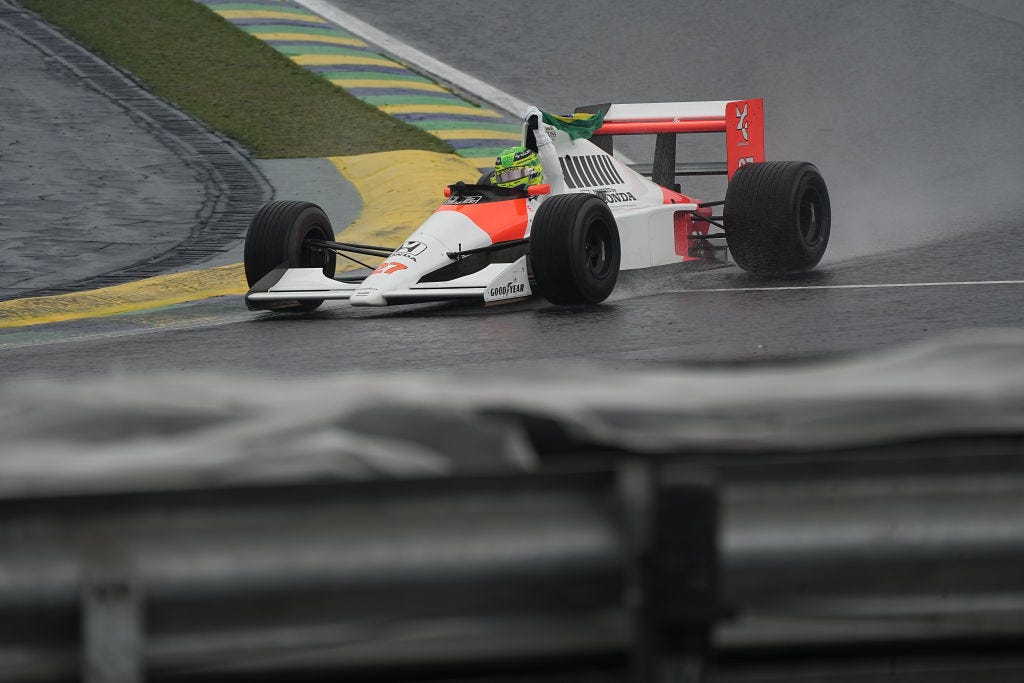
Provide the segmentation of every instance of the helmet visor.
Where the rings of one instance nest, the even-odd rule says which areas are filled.
[[[496,172],[494,176],[494,182],[499,184],[513,182],[532,175],[538,170],[530,166],[524,166],[522,167],[512,168]]]

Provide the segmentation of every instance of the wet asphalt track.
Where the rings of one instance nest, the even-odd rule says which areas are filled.
[[[1024,324],[1024,284],[947,284],[1024,280],[1024,166],[1018,112],[1024,105],[1024,16],[1007,3],[970,2],[997,12],[991,14],[954,2],[774,3],[635,3],[625,17],[621,3],[595,2],[588,16],[567,17],[543,2],[520,2],[515,10],[436,0],[368,4],[336,1],[343,9],[515,95],[555,110],[597,100],[705,99],[757,95],[766,96],[769,156],[812,160],[820,166],[833,192],[833,244],[824,264],[814,274],[783,281],[752,277],[734,267],[690,273],[673,267],[625,275],[609,303],[589,309],[559,310],[539,301],[485,309],[460,305],[433,305],[366,311],[335,303],[307,316],[248,313],[239,299],[218,299],[146,314],[0,332],[0,377],[75,376],[113,371],[239,371],[298,376],[339,369],[467,368],[477,370],[592,357],[612,363],[735,361],[803,357],[872,350],[949,331]],[[697,139],[697,155],[717,155],[718,141]],[[532,29],[509,32],[510,22],[526,17]],[[645,148],[634,143],[629,151],[640,160]],[[931,283],[924,287],[877,287],[899,284]]]
[[[0,298],[15,298],[35,290],[48,289],[159,257],[187,238],[206,202],[214,203],[202,175],[180,147],[175,148],[153,125],[90,87],[58,57],[44,52],[5,23],[0,24],[0,48],[4,69],[0,90],[0,223]],[[17,16],[0,1],[0,21]]]
[[[112,371],[239,371],[290,376],[345,369],[399,370],[432,368],[485,370],[583,358],[606,360],[610,366],[642,361],[689,362],[815,357],[847,351],[871,351],[953,330],[1022,325],[1023,284],[967,284],[885,287],[875,285],[1022,279],[1024,252],[1011,225],[977,233],[969,240],[932,244],[881,257],[852,260],[791,280],[768,280],[747,275],[735,267],[686,274],[670,266],[625,278],[608,304],[584,309],[558,309],[540,301],[487,308],[446,304],[366,310],[335,302],[309,315],[251,314],[238,299],[226,298],[144,314],[2,332],[0,342],[15,346],[0,350],[0,376],[75,376]]]

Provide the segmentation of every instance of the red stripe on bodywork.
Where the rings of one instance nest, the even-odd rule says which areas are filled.
[[[693,223],[689,213],[680,211],[673,214],[674,224],[674,239],[675,253],[684,258],[684,261],[691,260],[689,253],[690,239],[688,236],[693,230]]]
[[[496,243],[520,239],[525,237],[528,224],[526,199],[513,199],[501,201],[477,204],[453,205],[441,205],[436,211],[453,211],[463,214],[477,226],[491,237],[492,243]]]
[[[708,234],[710,225],[707,221],[695,220],[692,213],[679,211],[674,214],[674,240],[676,254],[683,257],[683,261],[698,261],[705,260],[701,257],[693,255],[699,245],[699,240],[689,237],[694,234]],[[697,215],[711,216],[711,208],[698,209]]]
[[[675,253],[683,257],[683,261],[695,261],[702,260],[701,257],[691,255],[698,245],[698,241],[689,236],[695,233],[707,234],[710,226],[706,221],[696,220],[689,211],[678,211],[673,214],[674,241]],[[664,204],[699,203],[699,200],[694,199],[663,187],[661,187]],[[696,209],[698,216],[711,216],[713,210],[709,207]]]
[[[697,203],[697,201],[687,196],[677,192],[673,191],[661,186],[658,187],[662,192],[664,204],[691,203]]]

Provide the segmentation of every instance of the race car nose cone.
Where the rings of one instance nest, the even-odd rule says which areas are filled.
[[[380,290],[375,288],[361,288],[355,291],[349,300],[351,305],[356,306],[386,306],[387,303]]]

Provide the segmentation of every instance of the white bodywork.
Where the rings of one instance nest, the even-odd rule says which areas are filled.
[[[620,162],[589,141],[580,139],[572,141],[566,133],[549,128],[548,133],[553,137],[567,192],[588,192],[604,196],[616,220],[621,246],[620,270],[638,269],[682,261],[684,257],[676,253],[673,215],[678,211],[698,209],[696,204],[666,204],[664,192],[662,188]]]
[[[286,270],[275,283],[258,291],[255,285],[246,298],[255,309],[276,302],[303,300],[348,300],[356,306],[380,306],[397,303],[449,299],[477,299],[489,303],[526,297],[532,294],[527,277],[527,258],[523,256],[510,263],[494,263],[470,275],[442,282],[419,282],[423,277],[455,262],[448,254],[490,246],[494,242],[487,230],[462,213],[452,210],[439,210],[426,219],[422,225],[371,274],[358,284],[340,282],[325,276],[319,268],[294,268]],[[605,199],[617,223],[621,247],[620,270],[637,269],[684,261],[678,251],[673,214],[697,209],[697,204],[685,203],[585,139],[571,140],[566,133],[546,128],[553,139],[563,183],[556,183],[568,192],[595,194]],[[645,111],[653,119],[672,111],[680,114],[676,105],[612,105],[624,116],[640,117]],[[526,238],[537,208],[547,197],[539,196],[527,200]],[[704,108],[721,112],[725,103],[699,103],[692,116],[705,116]],[[545,161],[546,172],[554,164]]]

